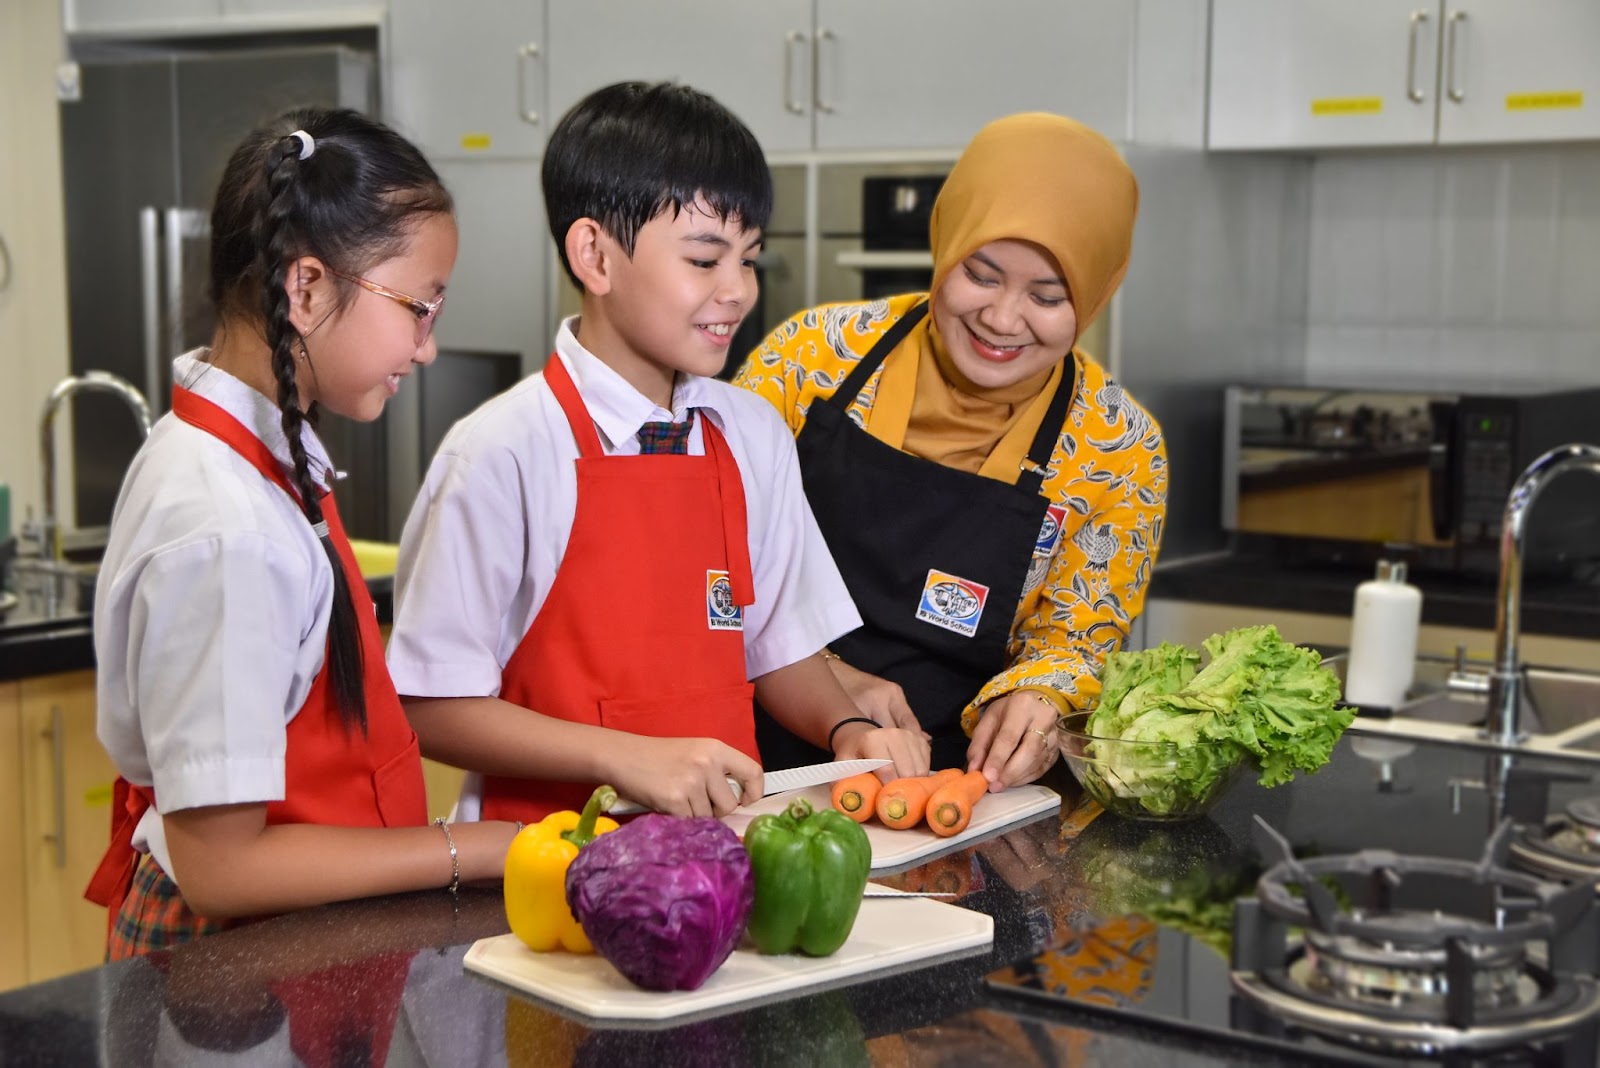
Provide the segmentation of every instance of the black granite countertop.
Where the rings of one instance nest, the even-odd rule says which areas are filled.
[[[1291,563],[1277,557],[1237,552],[1166,564],[1157,567],[1148,593],[1151,598],[1236,605],[1350,617],[1356,585],[1374,576],[1371,565]],[[1600,585],[1567,579],[1553,580],[1530,576],[1523,587],[1522,633],[1600,640]],[[1458,575],[1413,572],[1407,579],[1423,592],[1423,623],[1491,630],[1495,623],[1496,578],[1491,575]]]
[[[25,596],[7,610],[0,610],[0,682],[59,673],[94,669],[95,662],[89,605],[73,605],[49,618],[41,614],[37,605]],[[369,580],[368,585],[376,605],[380,623],[387,624],[392,620],[393,598],[393,576],[383,576]]]
[[[1249,834],[1256,813],[1271,821],[1304,856],[1380,847],[1471,857],[1481,850],[1489,823],[1489,800],[1468,790],[1455,808],[1446,785],[1454,777],[1486,779],[1493,756],[1477,749],[1346,736],[1328,767],[1271,792],[1242,779],[1206,818],[1185,824],[1140,824],[1093,813],[1059,765],[1047,781],[1065,792],[1063,810],[886,880],[953,890],[962,905],[993,916],[996,939],[989,953],[674,1026],[611,1027],[579,1020],[463,970],[463,956],[473,940],[507,931],[498,889],[422,893],[321,908],[219,934],[188,946],[0,995],[0,1044],[7,1065],[150,1064],[545,1065],[897,1065],[1283,1066],[1346,1061],[1356,1054],[1175,1025],[1160,1019],[1214,1002],[1227,1029],[1227,919],[1234,893],[1251,885],[1260,866]],[[1541,759],[1523,764],[1568,775],[1557,790],[1593,793],[1599,765]]]

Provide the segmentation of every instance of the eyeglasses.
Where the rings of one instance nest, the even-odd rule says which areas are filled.
[[[371,292],[392,300],[408,308],[416,318],[416,330],[415,339],[416,347],[420,349],[426,342],[445,301],[445,295],[441,294],[435,301],[427,302],[359,277],[342,273],[328,268],[330,274],[355,284]]]

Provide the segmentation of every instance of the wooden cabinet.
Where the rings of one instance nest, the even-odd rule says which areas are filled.
[[[544,41],[545,7],[543,0],[392,0],[388,13],[388,103],[385,117],[435,160],[467,158],[538,158],[552,119],[544,103],[546,49]],[[580,62],[587,62],[626,38],[609,28],[604,36],[579,43]]]
[[[28,679],[0,686],[0,846],[6,856],[18,858],[0,878],[0,987],[37,982],[97,965],[104,959],[106,911],[84,900],[83,891],[102,856],[109,837],[110,801],[115,773],[95,734],[95,675],[88,671]]]
[[[1213,148],[1232,149],[1483,143],[1585,139],[1600,136],[1600,6],[1587,0],[1374,0],[1214,0],[1213,11],[1208,144]]]
[[[17,859],[23,855],[23,826],[21,796],[21,765],[20,686],[17,682],[0,683],[0,856]],[[22,863],[0,864],[0,991],[22,985],[28,982],[26,938],[26,880]]]

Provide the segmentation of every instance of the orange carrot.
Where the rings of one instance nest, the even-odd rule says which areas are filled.
[[[929,799],[926,810],[927,825],[938,835],[944,837],[954,836],[967,828],[975,805],[988,791],[989,783],[982,770],[974,770],[946,783],[935,791]]]
[[[869,771],[834,782],[831,792],[832,807],[859,823],[864,823],[870,819],[874,812],[876,798],[883,784],[875,772]]]
[[[921,821],[928,799],[939,787],[961,775],[959,769],[947,769],[932,775],[923,777],[902,777],[884,785],[877,796],[875,808],[879,820],[892,829],[909,829]]]

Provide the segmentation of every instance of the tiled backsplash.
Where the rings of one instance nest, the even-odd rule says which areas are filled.
[[[1514,382],[1600,383],[1600,147],[1589,145],[1323,156],[1312,164],[1307,363],[1310,380],[1373,383],[1405,380],[1432,385]]]

